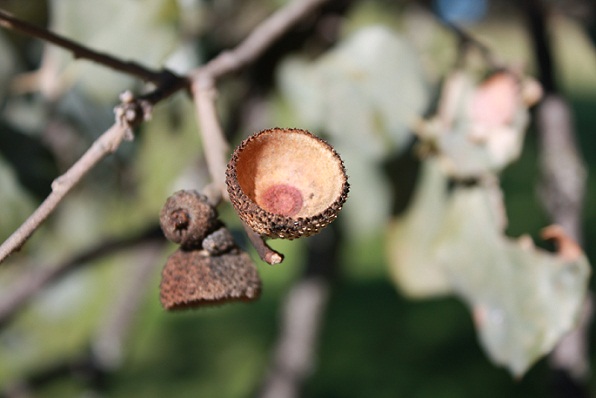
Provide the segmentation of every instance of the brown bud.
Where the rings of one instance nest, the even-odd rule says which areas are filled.
[[[229,231],[224,225],[222,227],[213,232],[206,236],[202,242],[202,246],[209,254],[213,256],[222,254],[230,251],[236,247],[232,234]]]
[[[172,242],[180,244],[183,248],[200,247],[203,239],[213,230],[217,228],[221,225],[217,219],[217,213],[214,207],[209,204],[206,197],[195,191],[189,190],[181,190],[169,197],[161,211],[160,218],[160,224],[165,236]]]
[[[252,229],[264,237],[292,239],[315,234],[335,219],[347,198],[349,187],[343,163],[338,154],[329,144],[305,130],[274,128],[255,134],[243,141],[233,154],[226,171],[226,183],[231,202],[242,220]]]
[[[253,301],[259,297],[261,290],[261,281],[257,271],[248,254],[239,250],[234,250],[229,253],[217,256],[210,256],[205,250],[195,250],[187,251],[180,249],[170,256],[162,273],[162,280],[160,286],[160,301],[165,309],[172,310],[195,308],[234,301]]]

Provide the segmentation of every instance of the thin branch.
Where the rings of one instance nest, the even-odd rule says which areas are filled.
[[[332,227],[315,236],[308,241],[308,262],[303,275],[289,291],[282,309],[280,330],[268,369],[258,394],[258,398],[299,398],[307,377],[314,371],[317,345],[332,287],[332,282],[336,276],[338,265],[338,229]]]
[[[491,68],[496,69],[503,67],[504,63],[496,57],[491,48],[452,21],[447,20],[440,15],[434,8],[427,4],[426,7],[430,13],[434,15],[446,28],[452,31],[452,32],[458,40],[459,49],[459,54],[456,61],[457,64],[465,63],[466,56],[470,49],[477,49],[484,60]]]
[[[81,178],[103,158],[116,150],[125,138],[132,138],[131,129],[149,117],[151,106],[185,86],[187,81],[169,72],[152,72],[136,64],[123,62],[101,53],[96,52],[50,32],[21,21],[0,10],[0,25],[22,31],[73,51],[76,57],[84,57],[132,74],[162,83],[155,91],[145,96],[142,101],[135,101],[131,98],[127,98],[118,110],[117,122],[97,139],[86,153],[63,175],[52,184],[52,192],[27,220],[0,247],[0,263],[22,246],[52,212],[70,190],[79,182]],[[256,59],[283,34],[299,21],[327,0],[295,0],[287,6],[276,12],[255,29],[241,44],[231,51],[222,53],[207,64],[197,69],[192,73],[193,81],[192,87],[197,109],[197,115],[205,144],[208,166],[214,182],[220,189],[223,197],[228,197],[224,187],[224,179],[226,164],[227,143],[216,114],[215,105],[215,82],[217,78],[240,69]]]
[[[131,237],[114,239],[103,242],[86,250],[66,261],[50,267],[39,267],[34,271],[29,271],[13,282],[0,297],[0,329],[4,326],[21,310],[26,306],[35,295],[48,286],[75,271],[79,270],[94,261],[148,241],[165,240],[159,226],[154,226]]]
[[[86,59],[111,68],[120,72],[135,76],[149,82],[160,84],[164,77],[163,72],[151,70],[135,62],[123,61],[108,54],[92,50],[73,41],[48,30],[23,21],[0,9],[0,26],[20,32],[56,45],[72,52],[75,59]]]
[[[89,342],[90,348],[69,359],[57,361],[36,371],[24,378],[7,383],[0,390],[0,397],[20,397],[33,395],[35,391],[59,379],[77,377],[84,380],[87,388],[96,393],[105,393],[105,379],[122,365],[123,354],[122,349],[130,339],[133,323],[138,319],[137,315],[139,307],[143,304],[143,296],[147,293],[148,285],[152,283],[155,268],[161,264],[155,260],[163,246],[157,245],[153,242],[149,242],[138,251],[139,257],[124,283],[125,287],[108,310],[105,322],[101,322],[96,336]]]
[[[544,91],[548,94],[557,91],[555,78],[553,57],[550,45],[550,39],[547,33],[547,19],[546,10],[541,0],[525,0],[524,5],[529,29],[532,41],[535,58],[538,68],[539,78]]]
[[[39,227],[53,211],[71,189],[80,181],[82,177],[102,159],[107,155],[113,152],[117,149],[124,138],[129,134],[128,129],[124,124],[117,123],[99,137],[82,157],[63,175],[52,183],[52,192],[25,222],[0,246],[0,263],[15,251],[18,251],[21,247]]]
[[[155,95],[155,92],[149,94],[145,97],[150,99],[135,100],[128,91],[122,95],[122,104],[116,108],[116,123],[99,137],[75,164],[62,175],[53,182],[51,193],[33,213],[0,247],[0,264],[12,253],[19,250],[22,246],[40,226],[55,209],[62,200],[98,162],[108,155],[116,151],[124,139],[132,140],[132,128],[138,126],[141,122],[149,117],[153,103],[171,94],[171,90],[160,89],[155,90],[162,95]]]
[[[311,14],[329,0],[293,0],[287,5],[274,13],[255,28],[244,41],[241,42],[237,47],[230,51],[223,52],[204,66],[196,70],[193,74],[193,78],[197,79],[202,73],[211,79],[216,80],[223,76],[237,71],[250,64],[260,57],[270,46],[276,42],[279,38],[307,16]]]
[[[536,111],[537,127],[540,135],[539,146],[539,157],[542,179],[540,189],[541,199],[553,222],[562,226],[568,235],[578,242],[582,243],[582,209],[585,192],[587,173],[575,140],[572,112],[568,104],[560,94],[548,93],[538,106]]]
[[[267,263],[271,265],[275,265],[283,262],[284,256],[280,253],[271,248],[264,240],[261,236],[244,223],[243,224],[244,228],[249,239],[255,248],[260,258]]]
[[[220,189],[223,198],[228,199],[228,195],[225,186],[225,175],[229,146],[222,129],[217,114],[215,103],[217,94],[215,86],[217,79],[239,70],[253,62],[260,56],[285,33],[300,21],[329,0],[294,0],[286,6],[277,11],[252,31],[246,39],[233,49],[221,53],[205,65],[193,71],[190,75],[192,79],[192,92],[195,104],[196,114],[205,148],[205,154],[209,171],[214,184]],[[268,246],[261,237],[247,230],[249,237],[262,259],[270,264],[274,264],[282,261],[283,257]]]
[[[91,343],[92,355],[102,371],[113,371],[119,369],[122,364],[127,343],[133,328],[133,324],[138,318],[139,307],[144,303],[143,299],[150,290],[149,286],[153,283],[156,268],[163,266],[159,259],[165,242],[162,238],[161,245],[154,242],[147,242],[137,251],[135,260],[129,274],[125,276],[120,294],[106,313],[106,319],[101,323],[97,334]]]
[[[217,80],[223,76],[236,71],[252,63],[266,50],[297,23],[323,4],[329,0],[294,0],[285,7],[279,10],[263,22],[242,42],[236,48],[221,53],[205,65],[193,71],[190,75],[193,81],[192,90],[196,108],[196,113],[205,147],[210,149],[206,151],[206,159],[213,182],[222,189],[222,196],[227,199],[227,193],[225,189],[225,172],[229,146],[225,137],[218,118],[215,105],[216,93],[215,85]]]
[[[321,327],[321,323],[328,301],[330,286],[324,278],[318,277],[309,277],[300,280],[292,287],[287,296],[282,311],[281,328],[267,376],[259,394],[258,398],[298,398],[305,380],[313,369],[318,337]]]
[[[444,21],[443,19],[444,24],[455,34],[459,41],[459,47],[460,55],[458,58],[458,62],[464,62],[466,53],[470,50],[474,48],[478,50],[487,64],[494,69],[498,69],[503,66],[503,62],[498,59],[490,48],[475,37],[463,29],[452,22]]]
[[[225,176],[229,146],[221,127],[215,105],[216,92],[213,81],[207,78],[196,79],[192,86],[195,108],[199,119],[200,129],[203,145],[206,149],[204,153],[210,175],[213,183],[221,193],[222,197],[229,201],[225,183]]]

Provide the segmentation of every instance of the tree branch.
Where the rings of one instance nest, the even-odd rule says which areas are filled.
[[[259,235],[247,225],[243,223],[244,228],[247,235],[250,241],[256,249],[257,253],[262,260],[271,265],[279,264],[283,261],[284,257],[283,255],[274,250],[265,242],[263,238]]]
[[[58,379],[70,377],[77,377],[84,380],[87,388],[96,393],[104,393],[106,376],[110,375],[122,365],[122,350],[130,336],[133,322],[137,319],[135,315],[143,302],[142,298],[147,293],[147,285],[152,282],[155,268],[161,264],[155,260],[163,246],[149,242],[139,250],[139,261],[131,270],[129,277],[125,278],[124,289],[109,308],[105,322],[101,322],[96,335],[89,343],[89,349],[69,359],[54,362],[21,379],[6,383],[0,390],[0,397],[20,397],[32,395],[34,391]]]
[[[196,78],[192,86],[192,90],[194,98],[194,102],[204,148],[207,148],[204,152],[207,165],[213,184],[221,193],[222,198],[229,200],[225,182],[225,176],[229,146],[220,124],[215,105],[216,90],[212,79],[201,76]]]
[[[200,79],[200,75],[204,75],[215,81],[223,76],[237,71],[250,64],[260,57],[267,49],[301,20],[312,13],[329,0],[292,0],[289,4],[274,13],[255,28],[244,41],[231,51],[227,51],[220,54],[204,66],[196,70],[192,74],[193,79]]]
[[[208,168],[214,184],[220,189],[223,198],[228,199],[228,195],[225,185],[225,176],[229,147],[217,115],[215,103],[217,94],[215,85],[219,78],[239,70],[253,62],[285,33],[328,0],[294,0],[285,7],[277,11],[252,31],[246,39],[233,49],[221,53],[205,65],[194,70],[190,75],[192,79],[192,93],[195,104],[196,114],[205,148],[209,148],[205,152]],[[251,233],[247,230],[250,239],[262,259],[271,264],[281,262],[284,258],[268,246],[260,236]]]
[[[205,65],[191,72],[192,90],[196,108],[196,114],[205,146],[210,149],[205,152],[210,173],[215,184],[221,188],[224,199],[228,197],[225,188],[225,174],[229,146],[222,130],[216,110],[215,101],[217,95],[215,85],[218,79],[225,75],[235,72],[253,62],[278,39],[298,22],[329,0],[294,0],[285,7],[279,10],[263,22],[242,42],[234,49],[221,53]]]
[[[269,367],[257,396],[261,398],[295,398],[300,397],[304,383],[315,367],[315,355],[319,336],[332,287],[332,282],[335,278],[338,266],[338,228],[329,228],[308,240],[308,262],[303,275],[289,291],[282,309],[279,335],[275,345]]]
[[[82,177],[102,159],[107,155],[115,151],[125,137],[129,134],[129,128],[121,123],[117,123],[99,137],[82,157],[63,175],[54,181],[52,185],[52,192],[23,224],[0,246],[0,262],[4,261],[7,257],[15,251],[18,251],[22,246],[31,236],[54,210],[70,190],[79,182]]]
[[[0,9],[0,26],[20,32],[30,36],[35,37],[63,48],[72,52],[75,59],[86,59],[108,67],[120,72],[135,76],[147,81],[159,85],[164,78],[164,72],[151,70],[135,62],[123,61],[108,54],[92,50],[73,41],[48,30],[23,21]]]
[[[141,99],[134,99],[128,91],[121,96],[122,104],[116,108],[116,123],[99,137],[75,164],[62,175],[53,182],[51,193],[33,213],[0,247],[0,264],[12,253],[19,250],[22,246],[40,226],[55,209],[62,200],[98,162],[108,155],[116,151],[124,139],[132,140],[132,129],[149,117],[153,103],[171,94],[171,90],[159,89]],[[161,95],[155,95],[157,91]]]
[[[156,268],[161,267],[160,255],[166,241],[162,239],[160,245],[153,242],[146,242],[136,253],[138,258],[128,275],[124,278],[123,288],[106,314],[106,319],[100,324],[97,334],[91,343],[92,355],[102,371],[114,371],[122,365],[127,342],[132,331],[133,322],[137,319],[138,309],[142,304],[150,285],[153,281]]]
[[[547,6],[540,0],[529,0],[524,2],[525,10],[541,81],[546,93],[545,97],[537,107],[536,114],[539,143],[539,157],[542,179],[540,189],[541,199],[553,222],[562,226],[567,234],[580,244],[583,239],[582,234],[581,217],[587,173],[577,146],[571,109],[557,89],[555,70],[549,37],[547,33]],[[588,396],[586,385],[589,368],[587,333],[592,314],[591,300],[588,296],[585,301],[581,319],[577,328],[562,339],[552,352],[550,358],[550,364],[556,376],[556,391],[561,396]]]
[[[153,72],[133,63],[123,62],[106,55],[91,50],[62,37],[19,20],[0,10],[0,25],[18,30],[43,39],[73,51],[76,57],[84,57],[124,72],[133,74],[161,84],[157,89],[138,100],[134,100],[130,93],[123,99],[123,103],[117,110],[117,122],[98,138],[84,155],[62,176],[53,183],[52,192],[27,220],[0,247],[0,263],[22,246],[84,175],[107,155],[114,152],[125,138],[132,138],[131,130],[148,117],[153,105],[184,87],[189,82],[167,71],[163,72]],[[215,107],[215,83],[218,78],[238,70],[257,59],[264,51],[300,20],[328,0],[294,0],[287,6],[279,10],[261,24],[241,43],[233,50],[222,53],[205,65],[192,72],[192,91],[196,105],[196,113],[205,145],[205,152],[209,169],[214,183],[226,199],[225,174],[228,145],[221,128]]]
[[[322,277],[308,277],[302,279],[295,284],[288,293],[282,311],[281,327],[267,375],[258,397],[263,398],[299,398],[305,380],[314,368],[314,360],[318,338],[324,313],[327,306],[330,289],[328,282]]]

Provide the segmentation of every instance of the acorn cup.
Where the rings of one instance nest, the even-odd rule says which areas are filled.
[[[175,310],[195,308],[237,301],[253,301],[259,297],[261,290],[261,281],[257,270],[249,255],[237,246],[231,233],[219,219],[215,207],[209,203],[207,197],[191,190],[180,190],[168,198],[160,213],[160,224],[165,236],[171,241],[180,245],[179,249],[169,257],[163,270],[160,286],[160,300],[165,310]]]
[[[162,272],[162,279],[160,285],[160,300],[164,308],[171,311],[176,310],[197,308],[239,301],[247,302],[256,300],[260,296],[261,290],[261,281],[256,268],[248,254],[237,249],[223,254],[213,256],[204,251],[179,249],[170,256]]]
[[[305,130],[297,129],[273,128],[256,133],[243,141],[233,153],[226,172],[226,183],[230,199],[240,218],[252,229],[263,237],[290,239],[316,234],[336,218],[348,196],[349,186],[343,162],[337,153],[329,144]]]

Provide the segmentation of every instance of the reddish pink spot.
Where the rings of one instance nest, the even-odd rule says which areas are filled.
[[[482,83],[475,93],[471,107],[471,116],[473,121],[491,128],[504,126],[512,121],[518,106],[519,88],[516,79],[509,73],[503,72],[494,75]]]
[[[297,188],[284,184],[279,184],[269,187],[264,193],[260,205],[266,210],[271,213],[280,215],[290,217],[298,213],[301,209],[303,205],[303,200],[301,192]]]

